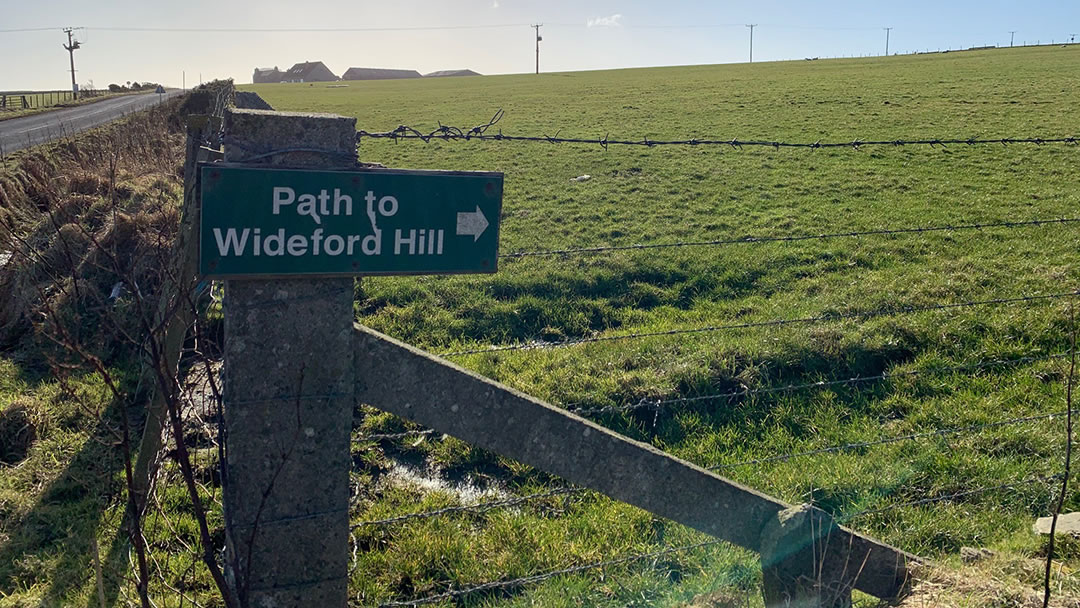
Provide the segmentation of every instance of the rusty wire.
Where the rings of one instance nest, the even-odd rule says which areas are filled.
[[[992,144],[1006,146],[1014,144],[1031,144],[1039,146],[1050,144],[1078,144],[1078,136],[1063,136],[999,137],[995,138],[977,137],[960,138],[950,137],[903,139],[856,139],[849,141],[788,142],[775,139],[716,139],[704,138],[674,139],[650,139],[647,135],[639,139],[611,138],[609,134],[602,137],[560,137],[561,129],[553,135],[526,136],[508,135],[499,130],[492,135],[487,132],[504,117],[504,111],[499,108],[488,122],[472,127],[459,127],[440,124],[436,129],[425,132],[415,127],[401,125],[389,131],[376,131],[358,130],[356,134],[357,144],[365,139],[418,140],[427,143],[434,141],[496,141],[562,144],[581,144],[598,145],[605,149],[612,145],[649,147],[666,146],[721,146],[737,149],[748,147],[819,149],[846,148],[856,150],[866,147],[877,146],[901,147],[906,146],[925,146],[945,148],[951,145],[970,146]]]

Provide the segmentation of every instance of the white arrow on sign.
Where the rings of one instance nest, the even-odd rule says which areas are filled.
[[[457,222],[456,235],[474,236],[475,243],[490,224],[479,207],[477,206],[475,212],[461,212],[457,213]]]

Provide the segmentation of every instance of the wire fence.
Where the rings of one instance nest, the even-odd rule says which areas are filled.
[[[676,388],[667,396],[638,398],[634,387],[626,387],[622,404],[596,390],[595,399],[560,406],[574,415],[592,417],[615,428],[639,413],[653,414],[653,439],[660,413],[682,409],[691,413],[715,411],[730,404],[800,392],[893,390],[888,395],[902,394],[905,381],[935,377],[941,385],[953,377],[1019,373],[1019,369],[1043,370],[1075,355],[1055,348],[1053,352],[1037,349],[1022,355],[986,358],[969,363],[921,365],[918,354],[869,369],[882,371],[845,377],[826,377],[804,370],[785,371],[779,378],[740,383],[737,376],[713,375],[709,389]],[[753,476],[774,467],[823,456],[866,452],[875,448],[953,437],[984,438],[999,430],[1029,425],[1034,430],[1075,412],[1068,407],[1018,408],[988,420],[976,413],[971,421],[932,428],[911,424],[905,432],[885,430],[828,440],[811,434],[798,442],[798,449],[764,449],[747,439],[739,451],[696,463],[712,471]],[[444,358],[518,351],[556,349],[583,345],[845,321],[864,322],[884,317],[1073,300],[1080,292],[1063,290],[951,302],[889,303],[879,307],[834,310],[811,315],[607,335],[592,335],[557,341],[538,340],[446,352]],[[551,488],[518,495],[500,493],[497,498],[422,510],[413,503],[389,514],[379,500],[358,494],[350,506],[355,569],[361,551],[377,551],[386,545],[359,545],[377,535],[382,543],[392,543],[420,523],[440,518],[462,517],[470,532],[484,525],[483,518],[468,519],[497,511],[526,510],[547,505],[564,501],[556,517],[568,521],[575,508],[587,502],[568,500],[594,491],[553,482]],[[212,338],[201,344],[202,335],[182,355],[199,365],[183,367],[188,375],[181,384],[184,418],[183,437],[171,437],[170,441],[189,444],[199,488],[207,503],[220,507],[225,443],[222,436],[223,410],[246,401],[223,399],[217,388],[221,366],[209,352],[219,347]],[[443,126],[428,134],[405,126],[385,133],[358,132],[357,139],[514,141],[635,146],[708,146],[794,148],[860,148],[868,146],[1018,144],[1076,144],[1076,138],[943,139],[799,143],[772,141],[708,140],[643,140],[505,136],[488,132],[502,117],[501,110],[486,124],[466,129]],[[655,542],[664,548],[601,559],[578,560],[523,576],[493,576],[470,584],[450,579],[412,591],[404,584],[389,601],[381,595],[377,605],[388,608],[464,601],[480,594],[506,595],[546,581],[614,568],[656,569],[658,560],[678,554],[688,555],[722,543],[716,540],[666,547],[662,538]],[[1063,217],[875,229],[814,234],[761,235],[709,240],[581,247],[504,253],[501,258],[514,259],[599,254],[609,252],[780,243],[847,238],[873,238],[925,233],[1036,228],[1064,229],[1080,222],[1080,218]],[[160,544],[150,553],[156,585],[197,606],[193,592],[200,555],[188,533],[177,532],[186,524],[171,515],[166,486],[177,481],[173,463],[168,458],[159,463],[164,471],[148,503],[147,536]],[[866,487],[832,513],[842,523],[856,522],[942,504],[966,504],[992,494],[1038,489],[1049,495],[1049,485],[1064,479],[1062,474],[1045,474],[1040,469],[1013,481],[952,490],[914,486],[901,495],[879,496]],[[359,429],[352,434],[355,451],[406,449],[394,442],[436,442],[441,434],[435,429],[405,428],[397,421],[382,423],[387,432]],[[347,392],[264,398],[257,402],[316,401],[347,397]],[[204,156],[228,139],[220,132],[206,134]],[[326,297],[316,289],[299,297],[313,300]],[[1044,462],[1031,468],[1053,468],[1056,463]],[[263,158],[282,153],[277,150],[261,152]],[[649,431],[647,420],[634,429]]]
[[[513,589],[542,582],[554,578],[646,560],[654,560],[671,555],[701,549],[719,544],[723,541],[711,540],[683,546],[669,548],[654,552],[637,554],[550,571],[533,575],[483,583],[463,588],[448,591],[411,600],[381,603],[379,608],[394,608],[406,606],[415,606],[436,603],[448,600],[456,600],[466,596],[482,592]]]
[[[955,232],[973,230],[987,230],[999,228],[1019,228],[1054,225],[1073,224],[1080,222],[1080,218],[1053,218],[1016,221],[989,222],[946,225],[910,228],[887,228],[859,231],[852,231],[816,234],[765,236],[750,236],[725,239],[620,245],[605,245],[546,250],[524,251],[500,254],[499,258],[512,259],[535,257],[548,257],[606,253],[609,252],[723,246],[748,244],[826,240],[842,238],[857,238],[871,236],[884,236],[944,232]]]
[[[650,338],[711,333],[731,330],[820,323],[848,320],[868,320],[876,318],[927,312],[963,309],[976,307],[1037,302],[1077,297],[1080,291],[977,300],[945,304],[886,306],[881,308],[857,311],[835,312],[813,316],[777,319],[710,326],[574,338],[560,341],[535,340],[531,342],[441,353],[442,357],[456,357],[472,355],[516,351],[558,349],[584,344],[603,343]]]
[[[401,125],[389,131],[376,131],[358,130],[356,136],[356,141],[386,139],[396,141],[417,140],[426,143],[434,141],[491,141],[597,145],[604,149],[614,146],[656,147],[661,146],[699,147],[718,146],[734,149],[749,147],[762,147],[776,149],[847,149],[858,150],[869,147],[887,147],[923,146],[945,148],[949,146],[1009,145],[1028,144],[1039,146],[1054,144],[1076,145],[1079,137],[1073,136],[978,137],[959,138],[955,137],[899,139],[856,139],[848,141],[831,141],[793,142],[776,139],[702,138],[676,139],[650,139],[647,135],[637,139],[613,138],[608,135],[597,137],[560,137],[561,128],[552,135],[508,135],[499,130],[495,133],[488,133],[505,115],[500,108],[487,123],[469,127],[460,127],[440,124],[436,129],[426,131],[407,125]]]
[[[1061,360],[1072,356],[1070,352],[1007,359],[990,360],[968,365],[945,366],[836,380],[751,389],[701,396],[643,402],[632,404],[599,408],[567,408],[572,412],[582,415],[594,415],[633,411],[640,409],[657,409],[674,405],[709,401],[730,400],[755,395],[802,390],[822,390],[838,386],[850,386],[865,382],[876,382],[929,375],[939,375],[975,372]],[[933,430],[889,436],[871,440],[846,442],[822,447],[733,462],[710,465],[709,469],[717,472],[788,462],[795,459],[847,452],[861,452],[870,448],[900,443],[959,435],[978,435],[986,431],[1033,423],[1049,421],[1066,416],[1065,410],[964,425],[938,428]],[[496,509],[514,507],[555,497],[584,494],[588,491],[580,488],[562,488],[554,490],[505,499],[410,513],[386,518],[360,521],[353,525],[354,529],[370,526],[387,526],[416,520],[463,513],[480,514]],[[433,430],[414,430],[400,433],[360,435],[358,441],[390,441],[434,434]]]
[[[573,403],[559,406],[573,414],[592,418],[640,413],[652,414],[654,430],[661,412],[682,407],[711,408],[754,398],[806,391],[840,390],[863,391],[878,385],[900,387],[908,380],[1004,374],[1031,367],[1032,373],[1074,356],[1072,352],[1033,352],[1026,355],[984,359],[970,363],[938,365],[839,378],[818,379],[763,386],[739,385],[728,390],[611,404]],[[595,137],[521,136],[492,131],[503,116],[501,109],[487,123],[468,128],[442,125],[432,131],[406,126],[383,132],[358,131],[357,142],[372,139],[399,141],[494,141],[611,146],[704,146],[858,150],[868,147],[926,146],[932,148],[955,146],[1076,145],[1076,136],[1043,137],[878,139],[804,142],[705,138],[669,139]],[[443,352],[441,356],[451,358],[515,351],[549,350],[582,345],[750,329],[847,321],[863,322],[884,317],[1074,300],[1080,290],[1049,292],[951,302],[891,303],[876,308],[831,311],[816,315],[660,330],[577,337],[554,341],[542,339]],[[551,258],[666,249],[702,248],[854,238],[860,239],[933,233],[1070,227],[1080,221],[1074,217],[976,221],[935,225],[781,235],[757,235],[660,243],[600,244],[556,249],[516,251],[500,254],[501,259]],[[863,453],[881,447],[953,438],[984,438],[999,430],[1030,426],[1032,432],[1047,433],[1043,425],[1072,415],[1071,407],[923,429],[813,446],[739,460],[703,463],[709,470],[721,473],[754,471],[822,456]],[[1041,471],[1010,482],[951,490],[919,488],[893,496],[864,495],[861,509],[851,510],[850,506],[833,513],[839,523],[853,524],[910,510],[947,504],[962,505],[979,501],[982,497],[1034,491],[1041,496],[1053,495],[1052,484],[1063,481],[1063,474],[1045,474]],[[461,600],[466,596],[485,593],[505,593],[554,578],[652,558],[660,554],[703,548],[709,542],[546,571],[530,575],[476,583],[450,583],[440,592],[378,604],[390,608]],[[518,509],[591,493],[587,488],[563,487],[552,490],[355,521],[353,531],[395,527],[433,518],[482,515],[500,509]],[[388,446],[397,441],[413,442],[414,446],[442,436],[434,429],[411,429],[392,432],[361,432],[354,441]],[[354,517],[361,517],[367,506],[354,505]],[[559,513],[570,514],[574,503],[566,503]]]

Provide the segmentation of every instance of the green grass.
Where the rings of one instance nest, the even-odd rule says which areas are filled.
[[[600,424],[701,465],[727,464],[834,445],[1063,410],[1063,362],[1059,359],[959,373],[932,370],[996,359],[1052,354],[1068,349],[1068,300],[767,327],[454,357],[462,365],[556,404],[598,407],[916,370],[927,373],[875,382],[699,401],[662,410],[592,416]],[[506,173],[502,252],[1065,217],[1076,217],[1079,148],[1072,146],[967,146],[777,151],[767,148],[630,148],[487,142],[365,142],[360,158],[395,167],[494,170]],[[1080,227],[1052,226],[509,259],[491,276],[363,279],[356,304],[359,321],[436,353],[521,343],[680,329],[1074,290],[1080,265]],[[1080,49],[1071,46],[923,56],[474,78],[350,83],[350,87],[252,85],[279,110],[324,111],[355,116],[366,131],[480,124],[502,107],[504,133],[593,137],[818,140],[1056,136],[1080,135],[1074,104],[1080,85]],[[961,546],[992,546],[1006,563],[993,574],[1031,588],[1038,580],[1025,566],[1045,550],[1029,524],[1048,511],[1055,491],[1041,482],[854,517],[864,511],[1006,484],[1061,470],[1061,421],[1044,421],[726,469],[725,475],[793,503],[812,501],[860,530],[921,555],[954,563]],[[482,583],[697,543],[704,536],[591,492],[514,507],[358,528],[350,592],[363,605],[416,598]],[[72,408],[52,379],[32,374],[16,353],[0,358],[0,416],[29,403],[43,430],[21,462],[0,471],[0,605],[94,604],[87,546],[96,534],[106,563],[123,570],[127,549],[114,539],[121,508],[116,454],[99,447],[96,417]],[[537,492],[564,484],[545,474],[438,435],[419,440],[354,443],[355,523],[477,501],[452,489],[454,483],[493,492],[478,500]],[[667,606],[713,591],[759,605],[757,557],[724,544],[465,597],[463,606]],[[214,606],[206,575],[181,547],[196,537],[183,491],[169,467],[147,534],[170,584]],[[414,428],[390,415],[361,408],[356,435]],[[452,484],[439,490],[402,480],[399,463]],[[77,383],[102,411],[113,413],[99,384],[87,376]],[[214,493],[213,457],[199,464],[206,491]],[[1080,552],[1066,552],[1068,568],[1080,566]],[[1080,508],[1080,493],[1072,491],[1065,508]],[[220,510],[211,522],[220,536]]]
[[[1076,216],[1079,149],[1073,146],[965,146],[776,151],[768,148],[637,148],[489,142],[393,142],[363,140],[360,159],[395,167],[502,171],[506,174],[501,247],[502,252],[836,232]],[[1080,258],[1077,226],[1056,226],[502,260],[495,276],[364,279],[357,307],[360,322],[437,353],[510,344],[623,334],[1075,290]],[[412,81],[354,82],[348,88],[302,85],[249,85],[277,109],[354,115],[365,131],[482,124],[500,107],[505,134],[642,139],[705,137],[811,142],[868,139],[1070,136],[1080,132],[1074,101],[1080,89],[1080,48],[1052,48],[905,57]],[[785,327],[728,331],[454,358],[481,373],[556,404],[597,406],[949,366],[1067,350],[1067,302],[1053,301]],[[1061,360],[965,373],[936,373],[862,385],[707,401],[654,413],[600,415],[597,422],[699,464],[709,465],[1064,409]],[[369,531],[353,581],[368,603],[423,596],[450,582],[464,585],[652,549],[674,542],[648,534],[649,515],[593,497],[569,504],[554,521],[531,509]],[[1061,423],[1056,420],[727,470],[724,474],[791,502],[813,501],[838,516],[1055,473],[1061,469]],[[1032,518],[1047,513],[1053,492],[1044,483],[1024,485],[857,518],[852,526],[921,555],[943,558],[966,546],[1008,546],[1010,556],[1031,556],[1041,545],[1029,532]],[[680,590],[756,584],[752,558],[722,547],[700,552],[686,563],[701,571],[676,581],[659,581],[647,563],[623,567],[609,602],[597,573],[573,576],[567,582],[493,595],[480,604],[625,605],[647,589],[661,605],[675,601]],[[414,444],[362,444],[357,453],[364,481],[378,480],[390,459],[419,463],[447,477],[507,486],[517,494],[544,488],[544,476],[451,439],[433,439]],[[446,494],[396,489],[384,483],[366,493],[359,519],[456,503]],[[361,432],[409,429],[395,418],[369,411]],[[508,525],[521,529],[504,543]],[[1080,506],[1073,492],[1066,506]]]

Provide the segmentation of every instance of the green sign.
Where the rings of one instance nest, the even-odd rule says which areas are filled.
[[[363,275],[495,273],[503,181],[502,173],[370,169],[343,171],[254,168],[217,163],[201,166],[200,270],[204,276],[227,277],[321,275],[355,276]]]

